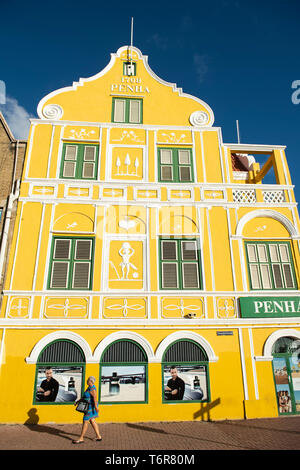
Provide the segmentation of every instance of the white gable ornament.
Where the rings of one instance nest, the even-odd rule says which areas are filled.
[[[206,112],[202,111],[195,111],[190,115],[189,120],[192,126],[199,127],[207,125],[209,121],[209,116]]]
[[[63,114],[63,110],[61,106],[54,104],[49,104],[44,107],[42,111],[44,118],[54,120],[58,120],[62,118]]]

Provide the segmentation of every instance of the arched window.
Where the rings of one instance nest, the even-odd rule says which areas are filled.
[[[100,403],[147,403],[148,387],[147,355],[141,346],[134,341],[125,339],[116,341],[108,346],[104,351],[100,360]]]
[[[56,340],[46,346],[39,354],[36,367],[36,372],[33,404],[65,404],[72,403],[82,395],[83,390],[85,366],[85,357],[81,348],[74,342],[67,340]]]
[[[205,351],[195,342],[191,340],[180,340],[171,344],[166,350],[163,356],[162,363],[163,389],[163,403],[178,402],[204,402],[209,401],[210,392],[209,388],[208,371],[208,357]]]
[[[273,346],[272,351],[272,355],[277,354],[296,354],[300,362],[300,340],[295,338],[289,337],[282,337],[277,340]]]

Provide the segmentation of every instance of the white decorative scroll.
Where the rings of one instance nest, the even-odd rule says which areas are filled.
[[[43,116],[47,119],[56,120],[62,119],[61,118],[63,114],[63,110],[61,106],[54,104],[50,104],[48,105],[47,105],[43,108],[42,112]]]
[[[128,231],[130,228],[134,228],[136,226],[136,222],[133,220],[127,217],[125,217],[125,218],[119,221],[119,227],[124,229]]]
[[[189,120],[192,125],[198,127],[207,125],[209,121],[209,116],[206,112],[202,111],[195,111],[190,115]]]

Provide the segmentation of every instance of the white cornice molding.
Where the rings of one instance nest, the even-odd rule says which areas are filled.
[[[282,145],[275,145],[255,144],[249,144],[227,143],[223,143],[222,145],[227,148],[238,151],[238,150],[243,151],[250,151],[256,152],[254,151],[263,152],[270,152],[275,149],[286,149],[286,146]]]
[[[63,120],[52,119],[38,118],[30,118],[29,121],[33,124],[48,124],[64,126],[64,125],[81,126],[90,126],[102,128],[133,128],[137,129],[150,130],[169,130],[196,131],[214,131],[221,132],[221,127],[216,126],[199,126],[195,127],[191,126],[166,125],[144,124],[124,123],[102,122],[85,121]],[[162,142],[163,145],[167,144],[167,142]],[[66,138],[65,138],[62,140],[71,140]],[[187,145],[192,145],[190,144],[184,144]]]

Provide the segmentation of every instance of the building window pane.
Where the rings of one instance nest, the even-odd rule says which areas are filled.
[[[163,263],[162,265],[162,269],[163,287],[166,288],[177,288],[178,286],[177,264],[173,263]]]
[[[182,241],[181,245],[182,247],[182,259],[185,260],[196,260],[197,258],[197,245],[195,241]]]
[[[93,239],[74,238],[62,239],[54,238],[53,243],[53,257],[50,264],[50,271],[51,273],[49,287],[51,289],[91,289],[92,268],[93,254]]]
[[[96,153],[96,147],[90,146],[85,146],[84,151],[84,160],[87,161],[95,161]]]
[[[63,144],[62,160],[60,177],[63,178],[90,179],[96,179],[98,155],[98,151],[99,147],[95,145],[91,145],[77,144],[75,145]]]
[[[161,169],[161,179],[165,181],[172,181],[173,179],[173,171],[172,167],[166,166],[162,166]]]
[[[91,240],[76,240],[76,248],[75,259],[78,260],[86,260],[90,259],[91,255],[91,252],[92,244]]]
[[[160,263],[161,289],[201,289],[201,281],[200,260],[197,240],[183,239],[172,239],[170,240],[160,239]]]
[[[281,260],[283,262],[288,262],[290,261],[288,249],[287,245],[279,245],[279,248]]]
[[[113,98],[113,102],[112,107],[113,110],[112,115],[112,121],[115,122],[126,123],[130,123],[137,124],[142,123],[142,99],[122,98]]]
[[[132,123],[139,123],[140,121],[140,101],[135,100],[131,100],[129,103],[129,122]]]
[[[260,262],[264,262],[268,261],[267,257],[266,248],[264,245],[257,245],[258,257]]]
[[[68,271],[69,265],[68,263],[60,262],[53,262],[52,271],[52,276],[51,287],[54,288],[65,288],[67,287],[68,279]]]
[[[260,281],[258,265],[253,265],[255,264],[251,265],[250,264],[250,268],[252,287],[254,289],[259,289],[260,287]]]
[[[172,151],[170,150],[163,149],[160,151],[161,163],[162,164],[172,164]]]
[[[251,289],[297,289],[294,269],[291,260],[292,260],[289,242],[246,242],[246,249],[248,260]]]
[[[125,108],[126,102],[127,101],[123,100],[116,99],[114,102],[114,121],[117,122],[125,122]]]
[[[79,263],[75,262],[74,265],[73,286],[76,289],[87,289],[89,286],[90,264],[91,263],[85,263],[81,262]]]
[[[179,164],[190,164],[190,152],[187,150],[180,150],[178,151],[179,159]]]
[[[95,166],[94,163],[86,163],[86,161],[83,165],[83,170],[82,177],[85,178],[93,178],[94,174],[94,170]]]
[[[269,266],[267,265],[261,265],[260,267],[261,271],[262,285],[264,289],[268,289],[272,288],[271,280],[270,275]]]
[[[177,258],[177,243],[174,241],[162,241],[162,259],[165,260],[176,260]]]
[[[293,279],[292,272],[290,264],[284,264],[283,266],[283,270],[285,279],[286,287],[289,288],[293,289],[295,287],[294,284]]]
[[[257,260],[256,253],[256,249],[255,245],[247,245],[247,249],[249,261],[252,262],[256,262]]]
[[[159,148],[158,151],[159,178],[160,181],[173,182],[193,182],[192,156],[192,149],[165,148]]]
[[[180,167],[179,170],[180,181],[187,182],[191,180],[191,169],[188,167]]]
[[[269,248],[270,252],[270,256],[271,262],[276,262],[280,261],[279,258],[278,253],[278,249],[276,245],[270,245]]]
[[[77,146],[71,145],[66,145],[65,159],[68,160],[76,160],[77,154]]]
[[[56,239],[55,241],[55,245],[54,258],[57,259],[69,259],[70,255],[70,248],[71,244],[70,240],[62,239]]]
[[[275,288],[283,288],[283,281],[281,273],[280,265],[278,264],[274,264],[272,265],[273,269],[273,273],[275,285]]]
[[[63,177],[70,178],[74,178],[75,176],[76,163],[74,162],[65,161],[64,163],[63,176]]]
[[[199,286],[198,271],[198,265],[195,263],[183,263],[183,287],[186,288],[198,288]]]

